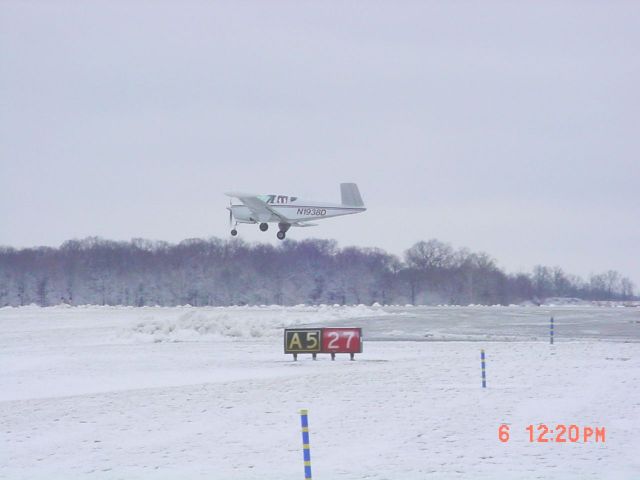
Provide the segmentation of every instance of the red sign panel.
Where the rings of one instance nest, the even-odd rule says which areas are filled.
[[[362,332],[361,328],[342,328],[322,328],[322,342],[321,353],[362,353]]]

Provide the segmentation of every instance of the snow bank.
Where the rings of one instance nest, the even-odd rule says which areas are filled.
[[[270,306],[190,308],[180,307],[159,310],[151,315],[146,315],[132,326],[122,330],[122,337],[138,342],[166,342],[197,341],[219,339],[232,339],[273,337],[282,336],[282,328],[304,324],[318,325],[333,321],[353,319],[375,316],[390,315],[377,306],[369,307],[364,305],[350,306],[308,306],[300,305],[295,307]]]

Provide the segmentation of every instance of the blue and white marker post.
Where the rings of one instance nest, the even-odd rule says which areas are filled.
[[[550,344],[553,345],[554,343],[554,319],[552,316],[550,319]]]
[[[311,480],[312,478],[311,468],[310,451],[309,430],[308,425],[308,411],[305,409],[300,410],[302,431],[303,451],[304,470],[305,476],[305,480]]]
[[[485,362],[485,353],[484,349],[481,349],[481,361],[482,381],[482,388],[486,388],[486,381]]]

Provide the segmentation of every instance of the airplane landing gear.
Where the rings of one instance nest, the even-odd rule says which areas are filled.
[[[284,240],[286,236],[286,233],[291,226],[289,223],[285,223],[283,222],[278,224],[279,230],[277,234],[277,238],[280,240]]]
[[[260,223],[259,227],[262,232],[267,231],[268,229],[268,224],[266,223]]]
[[[232,236],[236,236],[238,233],[236,229],[234,229],[236,228],[232,229],[230,233],[231,233]]]

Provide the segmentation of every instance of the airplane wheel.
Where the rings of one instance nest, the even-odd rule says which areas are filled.
[[[267,231],[268,229],[268,224],[266,223],[261,223],[259,227],[262,232]]]
[[[281,231],[278,231],[277,234],[277,238],[281,240],[284,240],[286,235],[285,232]]]
[[[230,233],[231,233],[232,236],[236,236],[238,233],[236,229],[232,229]]]

